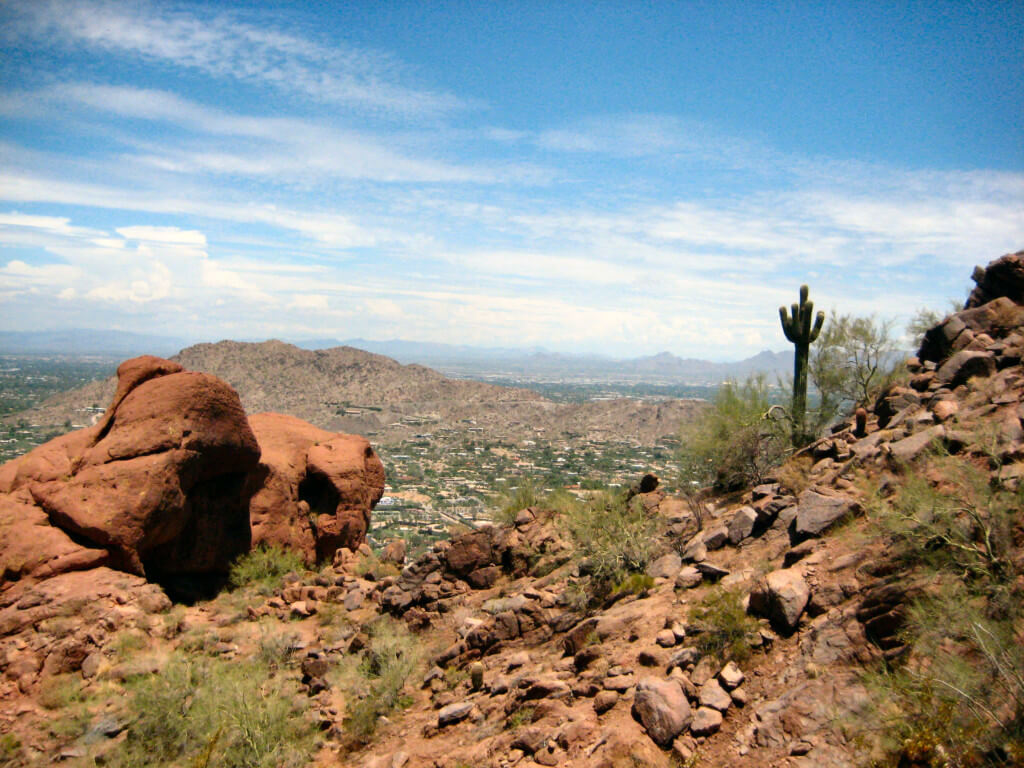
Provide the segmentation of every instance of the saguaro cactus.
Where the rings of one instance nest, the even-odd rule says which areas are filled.
[[[779,307],[780,320],[786,337],[795,346],[792,409],[793,425],[793,441],[795,446],[805,439],[805,417],[806,411],[807,377],[810,344],[818,338],[825,318],[824,312],[818,311],[812,328],[811,318],[813,311],[813,302],[808,300],[809,290],[807,284],[800,287],[800,301],[791,305],[791,316],[787,314],[786,307]]]

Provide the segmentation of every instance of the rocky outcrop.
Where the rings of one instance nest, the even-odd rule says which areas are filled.
[[[367,441],[363,437],[328,432],[292,416],[270,413],[252,415],[249,420],[262,452],[259,467],[250,477],[249,487],[252,497],[250,506],[253,544],[275,545],[300,552],[309,564],[331,559],[337,550],[344,547],[354,551],[364,542],[369,525],[371,511],[384,491],[384,466]]]
[[[1008,254],[992,262],[985,268],[977,267],[972,277],[977,286],[972,290],[964,308],[969,309],[981,306],[1001,297],[1006,297],[1019,305],[1024,305],[1024,250],[1013,254]]]
[[[59,437],[0,468],[0,589],[19,588],[62,573],[106,566],[157,581],[171,591],[188,592],[197,580],[225,575],[230,561],[250,548],[253,541],[297,549],[309,562],[330,559],[339,547],[358,548],[365,539],[371,511],[382,494],[385,470],[365,438],[322,431],[289,415],[259,414],[249,421],[233,388],[212,375],[184,370],[178,363],[153,357],[139,357],[119,366],[117,390],[103,418],[95,426]]]
[[[19,580],[33,581],[60,573],[108,564],[117,569],[171,583],[177,578],[223,572],[231,559],[248,549],[250,541],[248,499],[245,490],[248,475],[257,465],[260,451],[235,391],[214,376],[182,370],[179,365],[147,356],[120,365],[118,391],[104,419],[94,426],[59,438],[0,468],[0,549],[4,560],[4,584]]]

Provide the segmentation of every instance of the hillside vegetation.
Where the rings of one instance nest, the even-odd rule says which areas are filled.
[[[342,549],[315,570],[305,570],[273,547],[248,554],[236,564],[231,587],[211,600],[176,606],[138,576],[111,573],[97,597],[85,603],[53,578],[30,589],[7,585],[0,603],[3,758],[9,765],[130,766],[347,766],[372,768],[749,766],[921,768],[1024,765],[1024,504],[1024,258],[1021,252],[980,269],[967,307],[932,326],[900,377],[871,395],[860,418],[848,418],[761,471],[756,483],[672,497],[648,474],[629,488],[592,496],[587,502],[522,489],[503,511],[505,523],[454,536],[410,561],[397,541],[380,551]],[[65,574],[68,583],[89,580],[85,571]]]

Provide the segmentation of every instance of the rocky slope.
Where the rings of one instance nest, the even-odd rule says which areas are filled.
[[[173,359],[188,368],[216,375],[235,388],[248,412],[272,411],[290,414],[327,429],[371,436],[375,442],[389,443],[440,427],[482,430],[489,438],[534,436],[540,433],[552,438],[570,434],[600,440],[612,438],[651,444],[661,436],[677,434],[679,425],[700,407],[697,402],[671,399],[656,404],[627,399],[578,405],[553,402],[533,391],[449,378],[421,365],[402,365],[388,358],[348,347],[311,351],[280,342],[246,343],[225,341],[214,344],[202,344],[187,348]],[[114,381],[98,382],[54,398],[35,409],[9,418],[25,418],[33,423],[59,425],[69,418],[80,422],[83,409],[106,402],[113,391]]]
[[[365,549],[338,549],[329,568],[290,575],[268,594],[244,590],[171,613],[161,590],[139,578],[96,568],[95,600],[72,603],[75,586],[50,579],[0,606],[0,724],[6,757],[29,765],[65,758],[73,765],[126,765],[132,749],[147,749],[153,765],[223,760],[225,764],[461,768],[465,766],[859,766],[873,758],[870,716],[878,694],[865,687],[863,673],[885,661],[926,670],[904,633],[911,603],[950,576],[924,575],[905,555],[898,530],[883,527],[885,509],[911,481],[944,497],[966,492],[941,461],[951,461],[982,479],[977,488],[1007,490],[1018,485],[1024,469],[1024,270],[1024,253],[1002,258],[974,276],[979,287],[966,308],[930,331],[904,382],[886,389],[868,411],[805,449],[765,484],[729,496],[689,501],[665,496],[648,477],[631,489],[632,520],[643,521],[646,579],[635,576],[608,590],[598,590],[599,554],[574,522],[558,511],[527,507],[511,523],[455,536],[408,564],[399,546],[389,547],[380,560]],[[1009,527],[997,530],[966,514],[953,518],[952,539],[924,540],[921,557],[957,546],[1001,573],[1000,603],[988,606],[1019,634],[1024,580],[1024,525],[1018,505],[1007,508]],[[170,720],[197,723],[210,694],[200,681],[179,683],[182,656],[211,673],[266,659],[265,681],[222,708],[240,716],[209,722],[200,740],[166,739],[153,725],[154,690],[182,691]],[[286,707],[262,725],[305,723],[310,730],[258,752],[259,760],[231,762],[247,713],[274,699],[275,691]],[[916,743],[886,765],[927,766],[947,758]],[[594,538],[616,517],[609,511],[589,520]],[[74,686],[78,699],[61,703],[55,682]],[[1014,765],[1014,753],[996,750],[987,756]],[[138,639],[136,649],[117,639],[127,633]],[[158,759],[165,744],[179,751]]]

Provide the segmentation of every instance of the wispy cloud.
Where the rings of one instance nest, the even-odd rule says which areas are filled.
[[[405,69],[393,56],[332,41],[329,45],[300,34],[254,25],[238,12],[182,8],[165,3],[139,2],[128,3],[109,0],[24,0],[12,3],[7,10],[14,22],[8,25],[8,36],[27,35],[54,43],[68,44],[144,60],[165,62],[213,76],[274,88],[284,93],[299,92],[310,98],[389,113],[408,114],[435,114],[466,107],[466,102],[447,92],[404,85]]]

